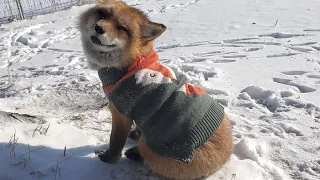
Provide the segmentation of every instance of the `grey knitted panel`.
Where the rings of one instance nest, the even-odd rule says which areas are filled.
[[[210,105],[209,109],[205,115],[201,120],[192,130],[188,135],[189,137],[190,142],[191,142],[195,145],[195,149],[201,145],[205,142],[210,139],[221,123],[224,118],[224,112],[223,108],[217,101],[213,100],[211,105]]]
[[[157,119],[159,119],[158,124],[162,124],[150,128],[151,135],[148,136],[151,137],[151,140],[147,142],[150,147],[156,147],[160,140],[165,147],[166,147],[166,151],[160,151],[159,147],[152,150],[161,155],[189,163],[192,159],[194,150],[209,139],[211,138],[216,129],[220,124],[224,116],[222,107],[207,95],[203,96],[195,96],[187,95],[188,98],[192,99],[192,101],[186,103],[192,106],[185,107],[183,112],[184,116],[181,116],[181,112],[177,117],[169,118],[159,115]],[[216,114],[211,113],[213,109],[220,109]],[[172,108],[174,110],[170,109],[174,112],[176,108]],[[196,111],[192,111],[193,107]],[[154,139],[158,139],[158,141],[154,141]],[[162,112],[165,114],[167,112]]]
[[[195,125],[202,119],[208,110],[210,106],[212,99],[208,98],[206,95],[202,96],[198,95],[187,95],[183,92],[179,91],[175,91],[177,92],[172,93],[171,97],[163,104],[162,108],[157,111],[152,117],[152,118],[156,119],[154,126],[150,127],[152,130],[151,134],[163,134],[158,138],[167,143],[171,145],[171,141],[177,141],[172,137],[176,137],[180,135],[184,136],[192,130]]]
[[[122,69],[114,68],[102,68],[104,69],[100,69],[98,72],[99,77],[103,84],[103,87],[107,87],[105,86],[113,84],[115,83],[121,79],[127,72],[127,68]]]

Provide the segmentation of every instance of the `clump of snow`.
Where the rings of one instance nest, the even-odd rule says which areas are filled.
[[[244,159],[250,159],[254,161],[258,161],[259,159],[259,154],[257,153],[256,144],[252,141],[248,139],[242,139],[240,142],[235,145],[235,153],[239,158]]]
[[[274,111],[279,108],[283,106],[282,105],[284,102],[285,101],[274,92],[267,90],[265,90],[261,87],[255,86],[252,86],[248,87],[240,92],[245,93],[250,97],[250,98],[256,100],[258,104],[259,103],[265,105],[270,111]],[[248,100],[248,97],[243,97],[247,100]],[[246,96],[244,95],[243,95],[241,96]]]

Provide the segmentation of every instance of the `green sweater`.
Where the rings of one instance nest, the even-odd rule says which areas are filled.
[[[140,58],[135,61],[131,67],[123,69],[111,68],[105,68],[98,71],[99,76],[103,84],[104,90],[108,98],[121,114],[129,118],[134,120],[138,128],[142,131],[147,144],[153,152],[163,156],[187,163],[192,162],[194,150],[208,140],[213,134],[219,126],[224,117],[224,111],[222,106],[199,88],[187,83],[187,78],[182,74],[172,70],[172,69],[163,65],[158,62],[158,55],[153,50],[145,57]]]

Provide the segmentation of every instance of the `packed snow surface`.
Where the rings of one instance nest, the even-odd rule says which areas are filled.
[[[311,180],[320,179],[320,10],[320,0],[143,0],[127,0],[128,3],[144,10],[152,20],[166,25],[169,29],[156,41],[156,49],[161,58],[161,62],[185,73],[192,84],[200,86],[221,103],[232,120],[235,150],[229,162],[208,180],[288,180],[292,179]],[[106,108],[101,108],[107,102],[96,72],[88,68],[76,26],[78,15],[92,5],[87,5],[27,20],[0,26],[0,180],[26,180],[41,179],[82,180],[93,179],[97,180],[114,179],[157,179],[145,165],[129,161],[125,157],[117,164],[111,165],[102,162],[94,155],[94,150],[108,147],[108,142],[111,129],[111,116]],[[134,142],[128,141],[126,148],[133,146]]]

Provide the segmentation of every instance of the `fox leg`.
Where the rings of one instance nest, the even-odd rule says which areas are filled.
[[[122,115],[114,106],[114,105],[110,104],[109,107],[110,110],[112,115],[112,127],[110,139],[109,148],[107,151],[101,152],[98,155],[99,159],[104,162],[109,163],[115,163],[119,161],[122,155],[122,151],[126,142],[128,136],[131,129],[131,124],[132,126],[133,121]]]

